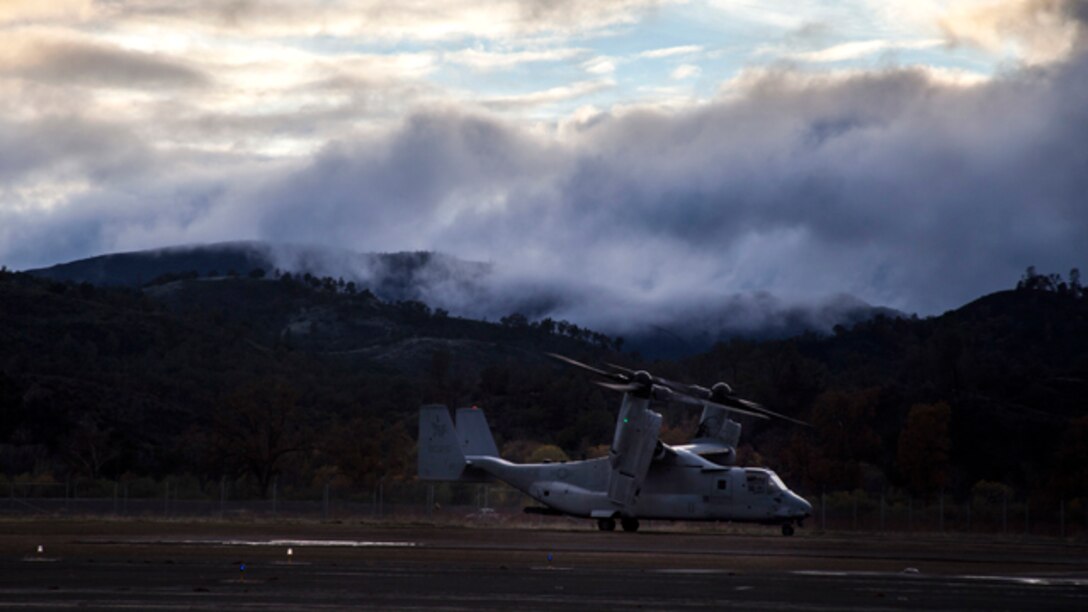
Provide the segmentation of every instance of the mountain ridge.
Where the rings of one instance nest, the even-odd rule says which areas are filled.
[[[482,320],[497,320],[511,315],[532,320],[567,320],[624,338],[628,348],[652,358],[675,358],[698,353],[730,338],[777,339],[812,331],[830,334],[836,325],[851,325],[877,315],[904,316],[899,311],[871,305],[848,294],[831,295],[807,304],[790,303],[764,292],[728,295],[670,304],[665,310],[625,303],[605,289],[565,285],[561,279],[541,283],[496,277],[495,264],[470,261],[435,252],[358,253],[350,250],[298,245],[278,245],[257,241],[240,241],[108,254],[26,271],[47,279],[107,285],[141,286],[186,275],[247,275],[256,270],[269,275],[286,273],[345,279],[387,301],[416,300],[457,315]],[[616,316],[601,316],[602,311],[614,312]]]

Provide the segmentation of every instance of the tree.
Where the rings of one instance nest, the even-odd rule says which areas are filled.
[[[569,459],[566,453],[556,445],[546,444],[538,447],[532,452],[528,459],[528,463],[534,463],[567,461]]]
[[[910,409],[905,427],[899,437],[897,459],[899,470],[913,492],[928,498],[943,489],[947,482],[949,459],[951,444],[949,432],[951,417],[951,407],[946,403],[940,402],[935,404],[915,404]]]
[[[100,428],[98,420],[89,414],[84,414],[70,433],[64,440],[63,445],[66,450],[66,455],[71,465],[88,477],[94,479],[100,478],[103,467],[118,457],[120,453],[113,439],[113,431],[109,428]]]
[[[817,397],[813,405],[812,422],[815,438],[815,454],[809,458],[813,463],[809,470],[813,478],[830,487],[854,488],[861,485],[861,463],[875,461],[880,451],[880,438],[872,426],[880,393],[878,388],[855,391],[826,391]]]
[[[515,312],[500,319],[500,323],[504,326],[516,328],[524,328],[528,326],[528,320],[526,316],[520,313]]]
[[[266,497],[273,478],[281,471],[285,458],[307,448],[308,442],[305,430],[301,423],[302,413],[298,408],[296,394],[283,383],[269,384],[252,384],[237,390],[224,401],[221,409],[217,411],[213,425],[211,451],[215,460],[226,469],[244,475],[250,475],[256,480],[261,497]]]
[[[409,479],[414,473],[415,445],[402,422],[387,424],[375,417],[356,417],[346,424],[332,431],[329,452],[342,473],[359,486],[372,486],[380,481]]]

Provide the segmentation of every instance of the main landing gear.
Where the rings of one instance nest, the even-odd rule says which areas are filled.
[[[639,521],[635,518],[620,518],[620,524],[624,532],[636,532],[639,527]],[[614,518],[600,518],[598,521],[598,528],[602,531],[613,531],[616,529],[617,523]]]
[[[789,523],[782,524],[782,536],[792,536],[794,533],[794,529],[793,525]]]

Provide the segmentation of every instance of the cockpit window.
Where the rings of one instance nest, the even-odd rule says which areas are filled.
[[[777,475],[777,474],[773,472],[769,472],[771,484],[772,488],[776,489],[781,492],[788,491],[788,489]]]
[[[769,478],[766,472],[753,470],[746,472],[746,483],[748,491],[755,494],[765,494],[769,492]]]

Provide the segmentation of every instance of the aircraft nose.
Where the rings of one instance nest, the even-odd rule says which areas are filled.
[[[794,505],[798,512],[807,517],[812,515],[813,507],[807,500],[793,493]]]

